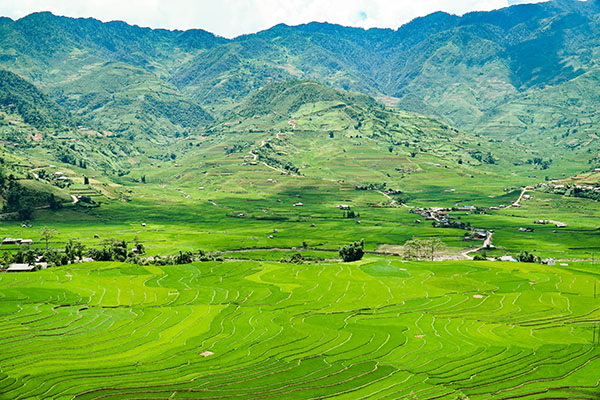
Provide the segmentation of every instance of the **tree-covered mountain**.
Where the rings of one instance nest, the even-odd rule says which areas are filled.
[[[518,5],[494,11],[468,13],[461,17],[440,12],[416,19],[398,29],[359,29],[324,23],[312,23],[296,26],[279,25],[258,33],[227,40],[201,30],[176,31],[142,28],[121,22],[103,23],[94,19],[58,17],[48,13],[36,13],[15,21],[7,18],[0,19],[0,66],[28,79],[88,128],[133,140],[139,149],[142,142],[165,143],[172,137],[202,134],[245,103],[259,102],[245,111],[260,113],[260,90],[271,83],[304,80],[320,82],[334,88],[364,93],[402,109],[436,117],[451,125],[502,140],[517,141],[545,150],[555,148],[583,152],[600,148],[593,129],[599,118],[595,111],[599,89],[596,84],[598,51],[600,47],[600,6],[598,1],[557,0],[545,3]]]
[[[8,125],[12,122],[15,126],[17,122],[40,129],[47,128],[60,128],[64,126],[73,126],[73,121],[68,113],[45,94],[40,91],[32,84],[28,82],[11,72],[4,70],[0,70],[0,115],[2,115],[2,125]]]

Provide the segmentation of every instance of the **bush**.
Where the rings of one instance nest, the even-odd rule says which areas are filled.
[[[24,206],[18,210],[18,216],[20,220],[25,221],[30,220],[32,217],[34,210],[34,208],[30,206]]]
[[[281,258],[280,262],[287,263],[298,264],[302,264],[306,261],[303,256],[299,253],[294,253],[290,258],[286,258],[286,257]]]
[[[540,258],[536,256],[532,253],[530,253],[527,251],[522,250],[516,258],[519,262],[534,263],[539,262]]]
[[[473,261],[486,261],[487,259],[488,258],[484,255],[479,253],[476,253],[473,258]]]
[[[340,248],[339,253],[342,258],[344,262],[348,262],[355,261],[362,259],[364,252],[364,239],[359,242],[355,242],[344,246]]]

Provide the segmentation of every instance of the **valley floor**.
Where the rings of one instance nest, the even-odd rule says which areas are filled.
[[[92,263],[59,267],[28,274],[0,274],[0,392],[5,399],[48,398],[58,399],[205,398],[398,398],[483,399],[598,398],[600,358],[599,331],[594,321],[600,316],[600,298],[593,295],[596,274],[589,264],[575,264],[567,268],[522,263],[482,262],[399,262],[369,255],[364,260],[352,263],[323,262],[297,265],[274,262],[235,261],[198,263],[184,266],[145,267],[114,263]]]
[[[170,266],[142,266],[112,262],[73,264],[30,273],[0,274],[0,399],[265,398],[340,398],[483,399],[599,398],[600,338],[600,297],[595,294],[600,272],[592,260],[599,249],[600,202],[522,188],[539,182],[538,177],[500,180],[501,171],[465,177],[452,170],[430,166],[401,179],[403,192],[364,188],[340,178],[282,174],[260,163],[251,166],[244,159],[248,154],[224,155],[222,147],[210,161],[184,160],[133,171],[132,175],[145,173],[146,184],[123,178],[114,183],[93,180],[89,186],[77,181],[65,190],[64,207],[56,211],[39,209],[29,224],[5,220],[0,226],[0,235],[33,240],[33,248],[44,248],[39,231],[45,225],[58,231],[48,245],[60,250],[70,238],[97,249],[111,238],[144,244],[148,258],[202,249],[225,260]],[[434,261],[407,261],[401,257],[406,240],[438,238],[446,245]],[[553,265],[465,260],[484,251],[485,244],[492,244],[487,257],[515,256],[525,249],[543,258],[578,259]],[[473,231],[455,227],[437,227],[444,219],[427,220],[411,210],[452,209],[456,204],[477,206],[445,211],[444,218],[486,231],[485,240],[464,240]],[[360,261],[342,264],[337,250],[340,246],[364,238],[367,255]],[[101,207],[84,207],[78,196],[91,196]],[[296,265],[285,261],[299,251],[307,261]],[[3,245],[1,250],[15,252],[18,246]],[[554,223],[535,224],[543,219]]]

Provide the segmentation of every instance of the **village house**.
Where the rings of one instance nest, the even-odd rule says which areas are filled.
[[[35,265],[25,264],[18,263],[20,264],[10,264],[8,268],[3,271],[6,272],[31,272],[37,270],[37,269]]]
[[[41,269],[46,269],[48,265],[46,262],[36,262],[35,264],[19,263],[14,263],[9,265],[7,269],[4,270],[4,272],[30,272],[35,271]]]
[[[521,227],[517,229],[522,232],[532,232],[534,231],[533,228],[528,228],[530,227],[524,228],[526,227]]]
[[[517,258],[516,260],[514,257],[507,255],[503,256],[502,256],[496,259],[498,261],[515,262],[517,262]]]
[[[8,237],[4,239],[3,238],[2,245],[16,245],[21,243],[22,241],[22,239],[18,238],[12,238]]]

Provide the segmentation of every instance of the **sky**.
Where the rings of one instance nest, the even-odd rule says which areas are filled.
[[[50,11],[55,14],[73,17],[92,17],[104,21],[120,20],[145,27],[187,30],[193,28],[200,28],[224,37],[230,38],[267,29],[279,23],[295,25],[314,21],[336,23],[341,25],[368,28],[377,27],[395,29],[417,17],[426,15],[436,11],[443,11],[459,15],[476,10],[485,11],[506,7],[513,4],[539,2],[539,0],[0,0],[0,15],[16,19],[37,11]]]

